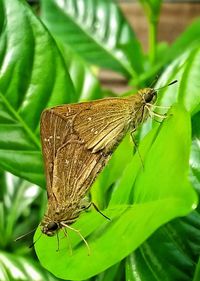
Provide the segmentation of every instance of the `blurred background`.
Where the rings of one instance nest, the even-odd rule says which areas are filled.
[[[194,20],[200,16],[200,1],[198,0],[190,1],[173,0],[169,1],[163,1],[159,20],[158,29],[158,42],[164,42],[169,44],[173,42],[192,22]],[[132,27],[142,45],[143,50],[147,53],[148,47],[148,23],[144,11],[142,7],[138,1],[125,0],[121,1],[117,1],[128,21]],[[109,71],[101,70],[100,75],[100,79],[105,87],[112,89],[115,92],[124,92],[128,89],[127,86],[127,81],[121,76]]]

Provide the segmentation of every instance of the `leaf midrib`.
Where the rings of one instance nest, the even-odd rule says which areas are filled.
[[[3,94],[1,93],[0,92],[0,96],[6,106],[10,112],[14,115],[16,119],[21,125],[24,129],[27,134],[33,142],[38,149],[39,150],[41,149],[40,142],[36,136],[27,125],[23,120],[21,117],[11,105],[7,100]]]

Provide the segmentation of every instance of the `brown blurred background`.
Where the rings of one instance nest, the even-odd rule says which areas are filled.
[[[162,6],[160,17],[159,27],[158,32],[158,40],[161,41],[173,42],[179,34],[183,32],[186,27],[196,18],[200,16],[200,1],[171,1],[169,2],[164,2]],[[141,7],[137,2],[133,3],[133,1],[119,1],[120,6],[122,9],[129,22],[133,28],[142,44],[145,51],[147,50],[148,44],[147,40],[148,36],[147,23],[143,11]]]
[[[195,18],[200,17],[200,0],[192,1],[164,1],[162,7],[160,16],[160,20],[158,30],[158,41],[165,41],[169,43],[173,42],[186,28]],[[119,0],[118,2],[124,14],[127,18],[129,22],[136,34],[142,45],[143,50],[146,51],[148,50],[148,27],[145,15],[140,5],[137,1],[129,0]],[[126,82],[120,75],[113,73],[109,71],[102,71],[100,74],[100,78],[104,87],[111,89],[116,92],[120,93],[126,91]]]

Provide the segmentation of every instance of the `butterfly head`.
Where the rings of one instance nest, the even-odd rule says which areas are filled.
[[[145,103],[148,104],[154,104],[157,98],[157,90],[159,90],[165,88],[178,82],[179,81],[175,80],[173,81],[168,84],[158,88],[157,89],[153,88],[145,88],[139,91],[142,96]]]
[[[154,104],[157,98],[157,91],[155,89],[151,88],[146,88],[142,90],[142,96],[145,103],[147,103]]]
[[[56,232],[59,228],[59,224],[53,221],[51,221],[49,222],[43,226],[42,231],[42,232],[48,236],[54,236]]]

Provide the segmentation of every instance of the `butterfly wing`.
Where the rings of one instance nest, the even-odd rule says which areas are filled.
[[[103,168],[109,159],[109,156],[105,156],[100,153],[92,153],[82,144],[78,140],[77,136],[73,135],[74,142],[68,143],[58,150],[54,164],[54,169],[52,189],[56,195],[56,199],[60,202],[73,202],[80,201],[80,199],[84,197],[99,173]]]
[[[44,111],[41,117],[41,138],[43,155],[44,159],[47,183],[47,188],[48,198],[51,198],[55,202],[64,202],[74,200],[74,195],[78,201],[82,197],[83,197],[93,182],[108,160],[109,156],[102,153],[92,153],[79,138],[73,128],[73,120],[79,112],[79,107],[76,105],[67,105],[61,107],[63,109],[58,112],[63,112],[63,116],[56,113],[59,107],[57,107]]]
[[[74,126],[75,130],[79,136],[86,144],[87,148],[92,150],[93,152],[104,151],[105,154],[112,153],[115,147],[124,136],[127,131],[129,127],[130,121],[130,116],[129,103],[126,107],[126,100],[117,98],[118,99],[104,99],[96,103],[92,103],[90,107],[83,111],[78,114],[74,121]]]
[[[48,198],[52,197],[53,196],[52,189],[53,175],[55,156],[56,158],[56,152],[58,149],[62,144],[63,132],[68,133],[70,129],[70,127],[66,126],[66,121],[63,120],[57,116],[54,115],[52,110],[50,109],[44,111],[41,116],[40,126],[40,130],[42,149],[43,156],[45,168],[46,177],[47,185],[47,190]],[[62,132],[62,134],[59,133]]]
[[[88,102],[79,104],[72,105],[79,108],[76,113],[73,120],[73,129],[79,138],[85,145],[89,149],[94,153],[101,151],[105,154],[109,154],[112,153],[115,147],[123,137],[127,131],[130,125],[131,118],[130,103],[127,99],[113,98],[104,99],[92,102]],[[64,106],[60,106],[62,107],[55,108],[55,112],[60,116],[67,119],[66,111],[64,110]]]

